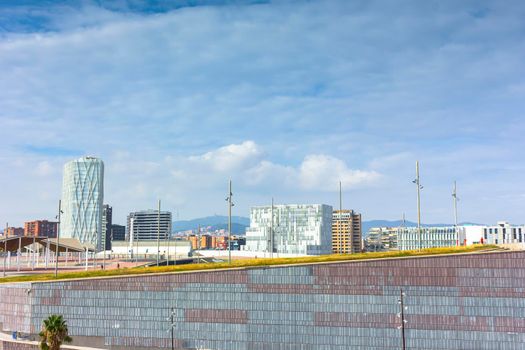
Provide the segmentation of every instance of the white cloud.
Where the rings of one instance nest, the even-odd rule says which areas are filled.
[[[380,174],[375,171],[370,171],[349,169],[345,162],[337,158],[321,154],[317,155],[310,155],[305,158],[299,169],[299,178],[300,184],[303,189],[313,190],[315,189],[329,191],[337,191],[339,180],[346,189],[371,184],[375,182],[380,178]]]
[[[525,183],[517,165],[523,164],[524,102],[522,95],[525,68],[522,23],[524,5],[506,6],[496,2],[489,3],[484,19],[470,16],[475,3],[453,2],[435,8],[417,0],[397,7],[383,1],[360,3],[344,0],[326,1],[277,1],[255,6],[211,6],[186,8],[153,16],[98,8],[98,1],[76,8],[51,7],[51,32],[0,34],[0,129],[13,137],[3,139],[0,167],[11,170],[0,173],[2,200],[0,221],[25,221],[26,211],[45,212],[59,198],[62,166],[69,156],[42,152],[34,156],[28,155],[29,146],[73,149],[100,156],[106,163],[106,198],[114,207],[115,216],[123,218],[128,210],[151,207],[159,196],[189,218],[224,210],[224,194],[228,178],[234,178],[238,210],[245,215],[251,205],[275,190],[285,201],[330,201],[340,179],[367,217],[396,218],[413,207],[411,182],[416,158],[421,161],[427,207],[450,207],[449,185],[455,178],[465,186],[464,216],[473,221],[498,217],[521,218],[525,207],[523,201],[507,208],[499,201],[478,208],[466,207],[489,189],[492,195],[510,194]],[[49,201],[32,201],[35,187],[49,187]],[[446,221],[439,215],[432,215],[432,221]]]
[[[380,179],[380,174],[375,171],[360,170],[350,169],[344,161],[335,157],[323,154],[307,155],[298,167],[294,167],[276,163],[268,159],[263,158],[261,147],[252,141],[246,141],[240,144],[231,144],[206,153],[202,155],[189,157],[190,163],[186,165],[191,167],[191,163],[208,166],[213,172],[207,172],[209,177],[220,176],[224,172],[232,172],[236,174],[235,178],[240,180],[247,185],[255,187],[270,185],[276,190],[278,189],[286,191],[304,190],[318,192],[337,190],[339,181],[347,188],[365,187],[376,182]]]
[[[249,140],[239,144],[231,144],[206,153],[202,155],[190,157],[190,161],[206,165],[217,171],[223,172],[230,171],[237,171],[257,163],[262,155],[258,145],[254,142]]]
[[[293,167],[276,164],[268,160],[262,160],[260,163],[246,170],[243,180],[248,186],[265,186],[265,185],[276,188],[279,187],[292,187],[296,186],[297,172]]]

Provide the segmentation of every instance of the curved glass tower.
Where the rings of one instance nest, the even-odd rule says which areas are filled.
[[[92,244],[99,250],[103,247],[101,238],[102,228],[103,194],[103,189],[104,165],[102,160],[92,157],[84,157],[79,159],[71,161],[65,164],[64,169],[62,192],[62,214],[60,226],[60,236],[67,238],[76,238],[82,243],[88,242]]]

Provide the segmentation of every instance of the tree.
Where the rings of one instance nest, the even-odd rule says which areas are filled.
[[[52,315],[43,321],[42,330],[39,334],[41,338],[40,347],[41,350],[59,350],[63,342],[69,343],[73,340],[68,334],[68,329],[66,321],[63,319],[62,315]]]

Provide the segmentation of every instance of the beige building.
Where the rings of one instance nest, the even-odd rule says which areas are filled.
[[[332,218],[332,252],[336,254],[346,254],[357,253],[361,251],[362,230],[361,223],[361,214],[357,213],[352,210],[334,210]]]

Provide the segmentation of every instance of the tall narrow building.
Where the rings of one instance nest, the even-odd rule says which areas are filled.
[[[336,254],[346,254],[357,253],[361,251],[361,240],[362,236],[361,221],[361,214],[356,213],[352,210],[333,210],[332,225],[332,252]]]
[[[95,246],[97,250],[101,250],[103,242],[102,238],[102,226],[104,175],[104,165],[102,160],[92,157],[85,157],[71,161],[65,164],[64,169],[62,192],[62,211],[60,227],[60,237],[71,238],[76,238],[82,243],[90,243]]]
[[[101,238],[103,242],[102,243],[102,247],[105,247],[105,250],[111,250],[111,244],[112,222],[112,208],[111,206],[106,204],[107,205],[103,205],[102,224],[102,233]]]

